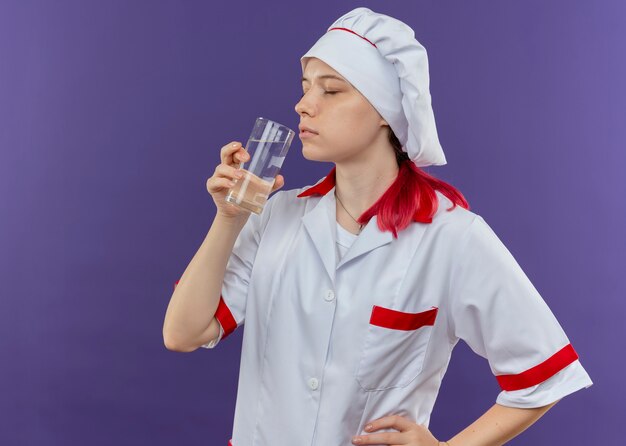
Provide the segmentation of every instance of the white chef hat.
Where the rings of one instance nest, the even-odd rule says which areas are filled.
[[[365,7],[358,7],[340,17],[301,59],[303,72],[308,58],[315,57],[326,63],[348,80],[372,105],[388,123],[412,161],[419,167],[430,165],[445,165],[446,161],[437,133],[429,89],[428,59],[425,48],[415,39],[413,29],[403,22],[387,15],[376,13]]]

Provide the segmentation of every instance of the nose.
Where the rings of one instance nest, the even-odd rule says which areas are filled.
[[[310,103],[310,99],[308,99],[308,95],[304,94],[294,107],[295,111],[301,116],[306,113],[311,117],[314,112],[314,106]]]

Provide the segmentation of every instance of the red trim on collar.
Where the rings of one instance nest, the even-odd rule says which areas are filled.
[[[336,30],[342,30],[347,31],[356,35],[361,38],[365,40],[372,45],[377,48],[377,46],[368,39],[360,35],[354,31],[346,28],[340,27],[335,27],[330,29],[327,31]]]
[[[305,197],[313,195],[324,195],[330,191],[335,185],[336,178],[335,175],[336,169],[336,165],[330,172],[322,181],[315,185],[307,189],[298,195],[297,196],[298,198]]]

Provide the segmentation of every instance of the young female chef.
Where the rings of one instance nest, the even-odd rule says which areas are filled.
[[[409,25],[361,6],[340,17],[302,58],[303,96],[294,109],[298,114],[305,158],[336,164],[330,173],[311,187],[279,191],[270,197],[261,215],[250,214],[224,202],[224,196],[238,174],[236,166],[250,157],[237,141],[221,148],[221,163],[206,184],[218,210],[207,237],[178,282],[166,313],[163,333],[166,347],[178,351],[192,351],[200,347],[212,348],[245,322],[232,446],[268,446],[369,444],[426,446],[499,445],[518,435],[564,396],[593,384],[558,321],[513,257],[483,218],[472,212],[459,191],[423,172],[419,167],[447,163],[437,137],[429,89],[427,54]],[[493,406],[473,424],[447,441],[438,441],[428,430],[430,415],[452,351],[460,338],[488,362],[501,390]],[[282,175],[278,175],[274,191],[285,185]]]

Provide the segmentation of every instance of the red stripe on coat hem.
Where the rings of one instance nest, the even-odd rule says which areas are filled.
[[[549,358],[543,362],[519,374],[511,375],[497,375],[496,378],[502,390],[511,391],[522,389],[537,385],[546,380],[579,358],[572,345],[568,344]]]

